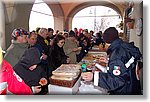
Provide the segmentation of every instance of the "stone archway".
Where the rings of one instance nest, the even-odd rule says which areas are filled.
[[[47,3],[51,10],[53,14],[54,20],[54,29],[57,30],[63,30],[64,26],[64,13],[62,8],[60,4],[61,3],[51,3],[49,4]]]
[[[81,10],[87,7],[92,6],[104,6],[109,7],[113,9],[119,14],[122,16],[123,14],[119,8],[115,5],[109,2],[103,1],[99,1],[97,2],[89,2],[83,3],[77,6],[73,9],[72,10],[68,15],[65,21],[66,23],[65,24],[65,28],[70,29],[72,28],[72,20],[75,14],[79,12]]]
[[[11,42],[11,36],[10,36],[13,30],[14,29],[20,27],[25,28],[23,29],[29,30],[29,22],[30,14],[32,9],[33,3],[34,5],[34,0],[33,0],[29,2],[9,2],[8,3],[8,5],[6,1],[4,10],[5,14],[5,17],[7,17],[7,19],[5,19],[5,36],[6,36],[4,41],[6,44],[6,49],[7,49]],[[61,7],[59,3],[54,3],[44,2],[49,6],[52,11],[54,18],[54,24],[55,28],[53,29],[63,29],[64,25],[64,14]],[[9,3],[10,3],[12,4],[10,5]]]

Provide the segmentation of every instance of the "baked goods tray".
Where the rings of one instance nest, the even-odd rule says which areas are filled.
[[[81,71],[77,78],[74,79],[70,81],[66,80],[62,80],[52,79],[51,77],[49,78],[50,84],[55,85],[66,87],[72,88],[77,81],[81,75]]]

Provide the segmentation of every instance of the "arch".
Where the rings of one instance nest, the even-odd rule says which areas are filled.
[[[66,23],[65,24],[65,28],[70,29],[68,28],[73,28],[71,27],[72,25],[72,20],[76,13],[77,13],[81,10],[87,7],[94,6],[105,6],[113,9],[119,14],[122,16],[122,14],[119,8],[115,5],[110,2],[104,1],[97,1],[95,2],[86,2],[81,4],[77,6],[73,9],[72,10],[68,15],[65,21]]]
[[[62,8],[60,4],[61,3],[54,2],[56,3],[51,3],[47,2],[47,4],[50,8],[53,14],[54,20],[54,29],[57,30],[55,29],[63,30],[64,28],[64,13]]]
[[[29,22],[30,31],[34,30],[38,27],[53,28],[54,28],[54,21],[52,12],[50,8],[47,4],[48,3],[46,3],[42,0],[35,0],[34,5],[33,3],[32,9],[30,13]],[[40,18],[40,22],[39,20]]]
[[[11,42],[11,38],[10,34],[11,34],[14,28],[22,27],[23,28],[27,30],[28,30],[29,26],[28,28],[29,22],[28,24],[30,12],[31,8],[32,10],[32,5],[31,3],[13,2],[13,4],[10,9],[7,9],[5,6],[5,11],[6,9],[5,13],[6,17],[10,18],[8,19],[6,19],[5,30],[5,35],[6,33],[5,38],[6,48],[8,48]],[[11,12],[9,11],[11,8]],[[9,15],[7,13],[8,11]],[[7,4],[6,2],[5,4]]]

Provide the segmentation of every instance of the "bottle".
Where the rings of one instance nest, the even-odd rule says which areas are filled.
[[[82,61],[82,65],[81,66],[82,72],[86,72],[86,66],[87,68],[85,61]]]

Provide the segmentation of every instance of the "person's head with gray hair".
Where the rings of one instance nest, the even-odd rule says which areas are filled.
[[[48,36],[48,32],[46,28],[41,28],[39,32],[39,35],[43,37],[45,40]]]

